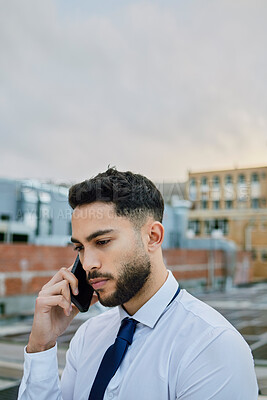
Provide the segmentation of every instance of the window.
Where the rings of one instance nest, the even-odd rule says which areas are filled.
[[[194,231],[195,235],[199,235],[200,233],[200,221],[198,220],[192,220],[188,222],[188,229]]]
[[[203,209],[207,209],[208,207],[208,201],[206,200],[202,200],[201,204],[201,208]]]
[[[238,177],[237,196],[239,202],[245,202],[249,199],[250,195],[249,190],[249,185],[246,181],[246,178],[244,174],[240,174]],[[244,208],[245,206],[246,205],[239,204],[240,208]]]
[[[22,242],[27,243],[28,241],[28,235],[26,234],[13,234],[12,237],[12,242]]]
[[[194,178],[190,179],[189,186],[189,199],[192,201],[196,201],[197,197],[197,195],[196,180],[197,179]]]
[[[244,174],[240,174],[238,177],[238,183],[245,183],[246,182],[245,177],[245,175]]]
[[[261,203],[262,207],[266,207],[266,198],[262,198],[261,201]]]
[[[204,234],[209,235],[211,234],[213,230],[218,230],[218,229],[222,231],[223,235],[227,235],[229,230],[229,224],[227,219],[221,219],[217,220],[217,219],[215,220],[205,220],[204,223]]]
[[[251,258],[254,262],[257,258],[257,251],[254,249],[252,249],[251,252]]]
[[[1,220],[4,221],[9,221],[10,219],[10,215],[6,214],[2,214],[1,216]]]
[[[205,221],[204,222],[204,234],[209,235],[211,232],[211,221],[207,220]]]
[[[213,187],[218,187],[220,184],[220,177],[218,176],[214,176],[213,179]]]
[[[4,232],[0,232],[0,242],[4,242],[5,238],[5,236]]]
[[[220,208],[220,204],[219,200],[215,200],[214,202],[213,200],[213,209],[219,209]]]
[[[224,235],[228,235],[229,231],[229,224],[227,219],[223,219],[225,220],[222,220],[222,226],[221,224],[222,230]]]
[[[214,223],[214,228],[212,229],[217,229],[222,231],[223,235],[227,235],[228,233],[228,220],[226,219],[218,219],[220,220],[215,220]]]
[[[267,262],[267,250],[263,250],[261,253],[261,258],[263,262]]]
[[[201,180],[201,185],[205,186],[206,184],[207,186],[208,182],[207,177],[202,177]]]
[[[190,185],[191,187],[195,187],[196,185],[196,179],[194,178],[193,177],[190,181]]]
[[[226,200],[225,203],[225,208],[228,209],[232,209],[233,207],[233,201],[231,200]]]
[[[259,175],[257,173],[253,173],[251,176],[251,181],[254,182],[259,182]]]
[[[225,180],[225,184],[232,184],[233,180],[231,175],[226,175]]]
[[[252,199],[251,203],[251,207],[254,209],[258,209],[259,207],[259,199]]]

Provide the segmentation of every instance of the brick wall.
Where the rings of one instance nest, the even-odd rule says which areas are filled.
[[[164,250],[163,254],[165,263],[172,272],[178,281],[185,281],[190,280],[197,281],[201,281],[207,286],[211,286],[214,279],[221,277],[225,277],[226,271],[226,267],[223,252],[219,250],[215,251],[185,249],[170,249]]]
[[[71,247],[38,246],[23,244],[0,244],[0,297],[38,293],[42,286],[63,266],[67,267],[73,263],[76,254]],[[177,280],[196,280],[200,279],[206,282],[207,285],[211,284],[210,268],[211,262],[214,268],[214,277],[224,277],[226,268],[223,251],[192,250],[186,249],[169,249],[163,251],[164,260],[168,268],[172,270]],[[244,253],[239,253],[236,284],[240,282],[251,278],[250,268],[247,257],[244,272],[242,265],[242,260],[248,256]]]
[[[23,244],[0,244],[0,296],[6,296],[30,294],[37,293],[46,282],[55,274],[57,270],[64,266],[66,267],[72,264],[76,255],[71,247],[38,246]]]

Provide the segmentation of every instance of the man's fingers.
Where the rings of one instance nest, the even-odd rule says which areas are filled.
[[[52,295],[54,296],[38,297],[36,300],[36,308],[38,309],[42,309],[44,313],[45,312],[49,312],[52,306],[53,307],[58,306],[62,308],[63,309],[66,316],[70,316],[72,311],[72,307],[68,301],[67,301],[63,295]]]
[[[43,286],[42,290],[44,290],[64,280],[68,281],[74,294],[78,294],[78,281],[76,277],[75,277],[73,273],[71,273],[72,266],[68,268],[68,269],[63,267],[56,273],[48,283]]]
[[[43,287],[44,288],[50,287],[59,282],[63,280],[66,276],[66,270],[68,274],[69,272],[66,267],[62,267]]]
[[[69,282],[65,279],[57,283],[50,287],[43,287],[39,294],[40,297],[46,297],[59,294],[63,295],[66,300],[70,303],[71,298],[70,295]]]

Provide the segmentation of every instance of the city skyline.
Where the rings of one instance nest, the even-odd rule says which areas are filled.
[[[70,182],[84,180],[114,164],[119,169],[139,172],[158,182],[183,181],[187,179],[188,171],[202,171],[252,167],[266,165],[267,137],[267,101],[265,77],[267,58],[265,50],[267,38],[267,3],[261,0],[245,0],[233,2],[225,0],[187,2],[167,1],[118,1],[112,4],[107,0],[97,4],[80,0],[74,3],[62,0],[42,2],[31,0],[23,4],[17,0],[2,3],[0,19],[0,43],[2,51],[0,66],[1,87],[0,96],[0,177],[49,179]]]

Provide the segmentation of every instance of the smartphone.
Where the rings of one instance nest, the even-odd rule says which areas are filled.
[[[88,311],[92,298],[94,290],[90,284],[88,283],[85,270],[83,268],[78,255],[75,261],[72,269],[71,272],[75,275],[78,280],[78,289],[79,291],[78,295],[74,295],[71,290],[71,288],[70,287],[71,295],[71,300],[75,306],[80,310],[78,311],[84,312]]]

